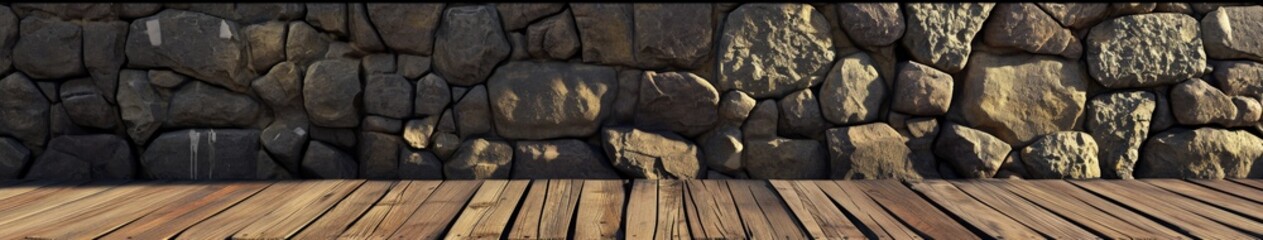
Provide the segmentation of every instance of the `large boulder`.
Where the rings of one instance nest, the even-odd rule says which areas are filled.
[[[86,78],[65,81],[60,88],[59,94],[62,105],[66,110],[70,118],[76,125],[101,129],[109,129],[113,128],[117,125],[119,117],[117,109],[108,102],[103,95],[100,89],[94,84],[92,79]]]
[[[838,3],[837,8],[839,23],[848,36],[856,36],[852,39],[857,45],[872,47],[889,46],[904,35],[905,23],[903,15],[898,3]]]
[[[82,58],[83,46],[83,32],[80,26],[73,23],[39,16],[25,17],[20,23],[19,38],[13,47],[12,60],[15,68],[27,74],[32,78],[41,79],[54,79],[77,76],[86,73]]]
[[[934,116],[941,115],[947,112],[951,104],[955,84],[952,76],[926,65],[912,61],[900,63],[898,74],[893,89],[893,98],[890,106],[892,110],[903,113],[921,116]]]
[[[514,151],[512,146],[504,142],[479,138],[468,140],[461,144],[457,152],[444,163],[443,173],[447,179],[502,179],[510,177],[510,171],[513,166]]]
[[[1223,61],[1214,63],[1213,74],[1216,87],[1226,94],[1233,96],[1247,96],[1259,98],[1263,98],[1263,63],[1251,61]]]
[[[607,128],[602,131],[601,139],[604,150],[615,168],[627,176],[634,178],[663,179],[688,179],[701,178],[705,170],[699,148],[695,145],[679,135],[667,132],[649,132],[631,128]]]
[[[50,108],[49,101],[36,85],[32,82],[22,73],[14,73],[0,80],[0,134],[16,138],[24,143],[26,147],[34,149],[42,149],[49,136]]]
[[[1025,54],[1013,55],[995,55],[987,53],[980,53],[971,58],[965,77],[962,96],[956,104],[960,105],[960,114],[967,126],[988,132],[1015,146],[1021,146],[1041,135],[1073,128],[1082,114],[1087,97],[1087,89],[1090,81],[1078,62],[1057,57]]]
[[[579,51],[580,43],[579,36],[576,29],[574,20],[569,11],[567,10],[533,24],[527,29],[527,49],[530,54],[537,58],[548,58],[562,60],[568,59]]]
[[[1200,79],[1190,79],[1170,89],[1171,109],[1176,119],[1180,124],[1189,125],[1197,125],[1216,124],[1228,127],[1248,126],[1258,122],[1260,113],[1263,113],[1258,99],[1252,97],[1236,96],[1230,96]]]
[[[934,150],[936,156],[947,161],[956,171],[961,176],[971,178],[989,178],[994,176],[1006,157],[1012,149],[1010,145],[995,137],[985,132],[952,123],[948,123],[941,129]]]
[[[1203,48],[1202,40],[1196,19],[1187,15],[1172,13],[1155,13],[1120,17],[1096,25],[1084,40],[1088,43],[1086,57],[1091,75],[1105,87],[1116,88],[1146,87],[1172,84],[1193,77],[1200,76],[1206,66],[1206,54]]]
[[[1063,3],[1047,2],[1038,4],[1046,13],[1056,20],[1063,26],[1070,28],[1077,29],[1091,26],[1096,23],[1105,18],[1109,12],[1109,4],[1105,3]]]
[[[12,138],[4,137],[0,137],[0,179],[16,179],[22,176],[23,172],[30,162],[32,157],[31,152],[18,141]]]
[[[248,95],[235,93],[224,89],[195,81],[181,87],[173,96],[170,102],[169,119],[174,126],[205,127],[243,127],[253,124],[261,112],[261,105]]]
[[[6,6],[0,6],[0,72],[9,72],[12,68],[13,59],[12,58],[13,48],[19,36],[19,18]]]
[[[599,150],[581,141],[572,139],[564,139],[560,140],[540,141],[518,141],[514,151],[511,178],[526,179],[570,178],[587,179],[619,179],[619,175],[605,159]]]
[[[398,119],[406,118],[413,115],[414,86],[409,81],[400,75],[396,74],[375,74],[368,76],[365,80],[363,100],[364,113]]]
[[[772,138],[757,138],[753,139],[747,138],[743,155],[743,165],[751,178],[760,179],[823,179],[829,176],[829,160],[826,146],[819,141],[807,139],[791,139],[774,137]]]
[[[1093,137],[1087,133],[1071,131],[1064,131],[1046,135],[1035,141],[1021,151],[1020,158],[1027,171],[1028,177],[1032,178],[1071,179],[1078,179],[1099,178],[1101,174],[1098,159],[1098,147]]]
[[[923,179],[913,167],[911,156],[912,152],[905,144],[905,139],[896,130],[885,123],[872,123],[862,125],[829,129],[827,135],[831,169],[831,178],[837,179]]]
[[[83,63],[95,84],[101,91],[103,97],[111,103],[114,103],[119,73],[126,60],[124,47],[129,23],[122,21],[108,21],[106,22],[88,22],[83,24]]]
[[[128,32],[126,51],[128,66],[151,68],[169,68],[177,72],[238,92],[247,92],[255,74],[248,70],[249,59],[247,42],[242,35],[239,25],[235,22],[200,13],[170,9],[153,16],[133,21]]]
[[[500,21],[494,8],[484,5],[474,5],[447,8],[443,14],[443,18],[437,31],[434,47],[434,71],[446,78],[450,84],[461,86],[470,86],[484,82],[498,63],[507,58],[511,50],[509,43],[502,30]]]
[[[722,35],[718,42],[718,77],[717,86],[720,91],[741,90],[758,99],[782,96],[794,91],[807,88],[820,83],[834,58],[833,43],[829,36],[830,26],[824,16],[808,4],[743,4],[727,16]]]
[[[634,24],[633,19],[633,8],[631,3],[571,3],[570,6],[581,41],[583,62],[610,65],[635,66],[636,60],[632,50],[634,42],[633,37]]]
[[[1201,38],[1205,45],[1205,50],[1209,57],[1219,59],[1239,59],[1243,58],[1258,61],[1263,61],[1263,45],[1256,40],[1263,37],[1263,6],[1222,7],[1207,14],[1201,21]]]
[[[445,5],[441,3],[430,3],[426,4],[414,3],[370,3],[366,5],[368,15],[385,45],[399,53],[423,55],[431,55],[435,31],[440,20],[439,18]]]
[[[358,166],[355,160],[351,155],[320,141],[310,141],[300,166],[303,177],[307,178],[330,179],[348,179],[357,177],[358,170]]]
[[[886,97],[887,87],[885,82],[878,72],[874,61],[867,53],[860,52],[842,58],[837,62],[829,73],[820,91],[820,105],[826,119],[833,123],[844,125],[866,123],[876,121],[883,101]]]
[[[328,127],[354,127],[358,125],[358,104],[354,104],[361,98],[361,86],[359,72],[359,61],[347,59],[332,59],[315,62],[308,68],[302,86],[304,106],[313,124]]]
[[[1134,178],[1133,171],[1136,164],[1140,159],[1140,148],[1148,134],[1153,114],[1157,104],[1157,98],[1154,94],[1143,91],[1132,91],[1098,95],[1089,102],[1089,111],[1086,128],[1099,147],[1098,159],[1101,163],[1100,167],[1101,177],[1129,179]]]
[[[251,179],[256,178],[259,131],[248,129],[190,129],[179,131],[167,132],[160,135],[146,148],[140,163],[147,177],[158,179]]]
[[[497,133],[501,136],[514,139],[545,139],[563,137],[580,137],[594,134],[604,118],[612,113],[611,106],[614,99],[615,75],[613,68],[602,66],[556,62],[513,61],[498,68],[487,83],[491,104],[491,111]],[[465,98],[471,98],[470,94],[466,94]],[[465,118],[458,113],[458,118]]]
[[[718,115],[717,110],[719,98],[718,93],[706,80],[691,73],[685,72],[661,72],[645,71],[640,81],[638,102],[635,117],[636,126],[646,130],[669,130],[687,136],[695,136],[711,129],[717,121]]]
[[[1003,3],[996,6],[983,31],[983,40],[989,45],[1007,48],[1015,48],[1031,53],[1057,55],[1069,58],[1076,59],[1080,57],[1083,50],[1078,38],[1068,29],[1064,28],[1042,10],[1034,3]]]
[[[969,59],[972,49],[971,44],[977,33],[981,30],[995,3],[912,3],[904,6],[907,29],[903,38],[903,43],[914,60],[918,61],[950,73],[958,72],[963,69]]]
[[[1138,162],[1135,173],[1137,178],[1208,178],[1212,179],[1258,177],[1263,174],[1257,171],[1251,172],[1252,165],[1263,156],[1263,140],[1244,130],[1229,130],[1204,127],[1193,130],[1178,128],[1156,134],[1147,141],[1143,148],[1143,161]]]
[[[647,69],[660,69],[669,67],[684,69],[698,69],[711,54],[714,34],[714,25],[710,16],[712,9],[712,4],[706,3],[676,3],[672,4],[652,3],[633,3],[635,40],[634,47],[635,57],[640,67]]]
[[[130,179],[135,177],[135,157],[130,146],[126,140],[115,135],[105,134],[95,135],[67,135],[56,137],[49,142],[48,149],[33,162],[25,178],[30,179]]]
[[[303,68],[292,62],[283,62],[274,66],[267,74],[252,82],[253,93],[264,103],[268,105],[278,115],[301,115],[305,117],[306,113],[303,107],[303,91],[302,87],[303,75]]]
[[[251,25],[244,27],[243,32],[247,41],[249,52],[249,65],[251,69],[258,73],[266,72],[274,65],[286,59],[286,46],[288,26],[286,23],[276,21],[266,22],[266,23]],[[90,33],[93,31],[85,29],[85,33]],[[90,34],[86,40],[91,41]]]

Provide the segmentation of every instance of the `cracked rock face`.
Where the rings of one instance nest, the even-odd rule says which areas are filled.
[[[963,69],[969,59],[972,48],[970,44],[978,32],[982,30],[983,24],[991,13],[994,3],[917,3],[905,5],[905,10],[907,22],[907,30],[904,35],[903,42],[915,60],[953,74]]]
[[[1186,15],[1170,13],[1156,13],[1118,17],[1094,26],[1084,41],[1088,42],[1086,56],[1090,74],[1102,85],[1109,88],[1149,87],[1176,83],[1192,77],[1200,76],[1206,66],[1206,53],[1203,49],[1201,34],[1196,20]]]
[[[728,15],[721,38],[717,42],[719,49],[718,90],[725,91],[736,89],[746,92],[755,98],[777,97],[818,84],[824,79],[826,72],[835,55],[831,50],[834,44],[829,37],[830,26],[824,16],[808,4],[744,4]]]

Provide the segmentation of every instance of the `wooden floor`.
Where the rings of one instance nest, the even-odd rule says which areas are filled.
[[[1263,237],[1263,180],[1165,180],[1018,181],[1014,180],[933,181],[917,182],[882,181],[630,180],[532,180],[436,181],[317,180],[272,182],[84,182],[19,181],[0,182],[0,239],[340,239],[611,239],[791,239],[822,238],[943,239],[1134,238],[1255,239]]]

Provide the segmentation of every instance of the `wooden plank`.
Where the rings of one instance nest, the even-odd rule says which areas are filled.
[[[739,180],[724,181],[730,190],[736,207],[747,235],[752,239],[774,239],[778,238],[777,234],[771,223],[760,208],[758,202],[749,188],[749,181]]]
[[[685,239],[692,238],[686,218],[688,217],[685,212],[684,203],[685,195],[683,191],[684,185],[680,180],[657,180],[658,187],[657,212],[657,220],[655,234],[655,239]]]
[[[425,214],[414,214],[390,238],[397,239],[438,239],[442,233],[456,217],[459,212],[471,198],[482,182],[481,180],[449,180],[443,182],[430,198],[418,208],[416,212]]]
[[[177,184],[153,186],[155,191],[136,194],[144,197],[122,196],[109,201],[91,206],[92,210],[71,218],[65,218],[57,220],[41,229],[30,231],[26,238],[37,239],[94,239],[112,231],[164,206],[186,204],[223,190],[228,184],[203,184],[181,183]]]
[[[352,225],[354,221],[367,212],[369,208],[379,201],[392,188],[397,185],[406,185],[406,183],[393,181],[367,181],[358,188],[325,214],[295,235],[292,239],[332,239],[336,238]]]
[[[891,238],[896,239],[911,239],[920,237],[914,231],[906,226],[893,216],[888,213],[869,197],[860,190],[850,181],[811,181],[826,193],[834,202],[843,207],[844,210],[849,212],[878,238],[887,239]]]
[[[585,180],[582,191],[575,227],[575,239],[615,239],[620,229],[624,203],[626,198],[622,180]]]
[[[338,238],[351,239],[383,239],[388,237],[396,231],[436,190],[441,185],[443,181],[431,180],[424,180],[420,181],[408,181],[403,187],[398,184],[380,201],[346,231]]]
[[[1231,226],[1237,229],[1258,235],[1263,236],[1263,221],[1256,220],[1232,213],[1214,206],[1191,199],[1136,180],[1118,180],[1107,182],[1113,184],[1136,194],[1140,194],[1171,203],[1175,205],[1226,225]]]
[[[66,229],[58,229],[62,226],[93,217],[97,215],[112,214],[111,210],[116,210],[123,207],[129,202],[141,202],[148,205],[159,204],[172,198],[180,197],[197,189],[181,188],[174,188],[164,182],[158,182],[153,184],[139,185],[124,185],[46,210],[34,214],[17,221],[11,221],[0,225],[0,236],[26,236],[39,235],[39,232],[50,231],[56,231],[52,233],[46,232],[42,235],[51,235],[66,231]],[[142,199],[134,199],[136,196],[150,196]]]
[[[771,182],[797,216],[812,238],[827,238],[831,239],[850,238],[861,238],[866,237],[844,214],[841,210],[836,207],[828,197],[817,185],[801,181],[771,180]]]
[[[985,181],[984,183],[999,187],[1066,218],[1110,239],[1166,239],[1185,238],[1180,234],[1142,217],[1136,216],[1126,220],[1111,214],[1109,210],[1097,207],[1092,203],[1077,198],[1068,191],[1055,191],[1050,189],[1036,187],[1032,185],[1031,181]],[[1101,201],[1097,204],[1104,204],[1114,207],[1118,206]],[[1155,226],[1150,228],[1145,226]]]
[[[713,200],[710,196],[711,194],[699,180],[683,180],[685,191],[686,205],[685,203],[686,212],[689,216],[688,220],[692,234],[701,238],[714,239],[725,237],[727,231],[718,213],[718,208]]]
[[[709,196],[712,198],[712,206],[715,210],[715,215],[717,215],[722,222],[722,232],[726,238],[739,238],[748,236],[742,222],[740,214],[732,195],[731,190],[722,180],[699,180],[705,186]]]
[[[688,230],[687,232],[693,237],[701,239],[708,239],[706,228],[701,218],[702,218],[701,213],[698,211],[697,204],[690,193],[687,180],[680,180],[680,192],[682,201],[683,211],[682,219],[686,224]],[[715,235],[719,233],[711,233]]]
[[[549,180],[549,192],[541,216],[541,222],[538,235],[540,239],[563,239],[567,238],[575,215],[575,211],[581,194],[583,181],[570,179]]]
[[[492,206],[490,212],[484,217],[473,231],[471,237],[477,239],[500,239],[506,230],[509,222],[524,194],[531,180],[511,180],[500,195],[499,199],[494,206]]]
[[[783,199],[787,206],[795,214],[793,214],[801,224],[804,229],[811,238],[818,239],[828,238],[820,224],[812,214],[816,211],[806,206],[803,199],[799,197],[798,191],[792,182],[780,180],[769,180],[770,183]]]
[[[517,217],[513,225],[513,229],[509,231],[508,239],[533,239],[537,236],[544,204],[548,193],[549,183],[549,179],[540,179],[532,182],[522,205],[518,211]]]
[[[1263,203],[1263,189],[1258,189],[1226,180],[1189,179],[1189,181],[1233,195],[1259,203]]]
[[[23,229],[18,227],[22,224],[45,219],[61,217],[67,214],[72,214],[82,211],[88,211],[82,208],[89,207],[97,202],[126,194],[130,194],[142,190],[135,185],[124,185],[120,182],[112,182],[106,183],[96,182],[80,187],[74,187],[61,191],[55,190],[42,195],[40,202],[34,202],[0,212],[0,216],[6,216],[0,219],[0,232],[0,236],[8,236],[15,235],[18,231]],[[27,200],[16,197],[10,200]]]
[[[90,184],[86,181],[78,181],[62,186],[52,186],[33,190],[24,194],[11,197],[0,202],[0,215],[5,217],[0,220],[0,224],[21,219],[36,213],[70,202],[108,190],[117,185],[115,184],[100,184],[98,183]],[[116,182],[120,184],[123,182]]]
[[[14,182],[10,185],[0,187],[0,202],[4,202],[5,199],[32,191],[43,187],[52,186],[64,186],[60,185],[65,181],[51,180],[34,180],[32,181],[28,181]]]
[[[979,237],[945,213],[939,210],[931,203],[896,180],[869,180],[865,181],[855,181],[851,183],[900,220],[927,238],[938,239],[979,239]]]
[[[625,235],[627,239],[636,240],[643,240],[654,239],[658,211],[657,207],[658,191],[658,182],[653,180],[637,179],[632,183],[632,190],[627,203],[627,211],[625,223],[627,229]]]
[[[178,238],[191,239],[226,239],[255,220],[270,213],[276,209],[275,204],[287,201],[291,197],[309,191],[314,187],[322,187],[334,182],[329,180],[315,180],[307,181],[279,182],[257,194],[222,212],[196,224],[179,234]]]
[[[1235,182],[1244,185],[1252,187],[1256,189],[1263,190],[1263,180],[1255,179],[1225,179],[1227,180]]]
[[[1056,239],[1085,239],[1098,238],[1093,233],[1078,227],[1073,223],[1023,199],[1003,189],[977,181],[958,181],[952,183],[959,189],[985,204],[1014,219],[1032,229],[1040,232],[1044,235]]]
[[[777,239],[805,239],[806,235],[801,224],[792,215],[788,205],[774,191],[768,182],[763,180],[743,180],[740,185],[745,185],[758,204],[760,209],[771,225]]]
[[[1208,239],[1242,239],[1253,238],[1248,235],[1228,227],[1172,204],[1164,199],[1157,199],[1150,196],[1136,194],[1129,190],[1110,184],[1104,180],[1080,180],[1068,182],[1074,185],[1115,201],[1130,208],[1164,222],[1168,225],[1197,238]]]
[[[1045,238],[1037,232],[1019,223],[1015,220],[999,212],[972,198],[946,181],[936,180],[929,180],[918,183],[911,183],[911,188],[924,194],[930,200],[936,202],[941,206],[991,237],[1010,239],[1028,239]]]
[[[362,184],[365,180],[338,180],[326,187],[315,187],[306,192],[299,193],[281,204],[275,205],[276,210],[255,220],[246,227],[235,233],[231,238],[241,240],[264,239],[285,239],[291,237],[304,227],[314,221],[343,199]]]
[[[1191,198],[1196,199],[1208,204],[1215,206],[1243,215],[1258,219],[1263,220],[1263,205],[1249,200],[1222,193],[1218,191],[1178,179],[1144,179],[1142,181],[1151,185]]]
[[[506,180],[486,180],[480,187],[457,219],[453,223],[447,234],[446,239],[469,239],[473,230],[485,216],[489,214],[492,206],[496,203],[508,184]]]
[[[194,200],[181,203],[179,202],[158,208],[154,211],[100,238],[102,239],[166,239],[174,236],[185,229],[248,198],[272,185],[271,183],[255,182],[230,184],[215,192]]]

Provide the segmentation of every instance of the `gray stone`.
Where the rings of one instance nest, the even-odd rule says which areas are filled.
[[[126,19],[131,19],[138,18],[151,15],[158,12],[162,9],[162,5],[157,3],[117,3],[119,17]]]
[[[728,172],[738,172],[743,170],[743,166],[742,157],[744,146],[742,142],[743,137],[740,129],[735,127],[720,127],[702,136],[699,144],[702,150],[705,162],[708,168],[713,171]]]
[[[0,6],[0,72],[5,73],[12,69],[13,58],[12,57],[13,51],[19,35],[19,18],[6,6]]]
[[[517,179],[620,179],[619,175],[609,164],[598,150],[582,141],[571,139],[560,139],[562,140],[539,141],[517,141],[513,157],[512,172],[511,177]]]
[[[1041,135],[1071,129],[1078,123],[1083,112],[1090,80],[1079,62],[1051,56],[1023,54],[1013,55],[998,55],[982,52],[970,58],[969,68],[966,73],[961,97],[954,103],[961,106],[959,113],[966,125],[989,133],[1015,146],[1023,146]]]
[[[695,4],[689,3],[668,4],[652,3],[635,3],[633,7],[634,36],[635,42],[633,47],[638,65],[647,69],[660,69],[668,67],[687,69],[698,68],[712,51],[714,26],[709,16],[712,10],[712,5],[708,3]]]
[[[363,96],[363,105],[365,113],[384,116],[394,118],[405,118],[411,116],[413,110],[414,88],[408,80],[397,74],[373,74],[366,79]]]
[[[1239,100],[1226,94],[1203,81],[1195,78],[1186,81],[1173,87],[1170,92],[1171,110],[1178,122],[1185,125],[1197,125],[1216,124],[1228,127],[1234,127],[1251,125],[1258,120],[1256,116],[1252,119],[1244,118],[1238,118],[1242,111],[1250,112],[1251,108],[1239,108],[1237,102],[1241,101],[1243,105],[1251,101],[1256,102],[1252,105],[1258,105],[1257,100],[1253,98],[1239,97],[1244,99]]]
[[[397,179],[399,176],[398,170],[399,158],[399,150],[402,146],[402,140],[397,136],[388,134],[369,132],[362,132],[359,136],[358,146],[359,178],[376,179]]]
[[[126,140],[114,135],[106,134],[97,134],[95,135],[69,135],[56,137],[49,142],[48,149],[33,162],[25,178],[30,179],[130,179],[135,177],[136,161],[131,149]]]
[[[302,89],[303,73],[301,68],[290,62],[283,62],[273,67],[267,74],[252,82],[252,87],[254,91],[254,95],[257,96],[275,112],[286,115],[300,115],[305,118],[306,116],[303,106],[303,94]]]
[[[735,127],[740,127],[750,115],[757,103],[755,99],[741,91],[733,90],[725,93],[721,96],[718,109],[719,123],[720,126]]]
[[[888,89],[883,79],[875,67],[873,59],[861,52],[844,57],[838,61],[830,71],[820,91],[820,105],[824,118],[833,123],[843,125],[865,123],[875,121],[879,118],[879,111],[886,96]]]
[[[634,178],[661,179],[689,179],[700,178],[705,171],[700,151],[698,147],[679,135],[667,132],[648,132],[632,128],[607,128],[602,131],[601,140],[605,152],[614,167],[625,175]]]
[[[426,4],[414,3],[367,3],[368,14],[386,46],[400,53],[431,56],[435,31],[440,21],[439,17],[445,5],[441,3],[430,3]]]
[[[1152,12],[1157,7],[1157,3],[1149,2],[1131,2],[1129,3],[1111,3],[1110,6],[1112,16],[1119,16],[1128,15],[1143,14]]]
[[[1200,22],[1202,38],[1205,44],[1205,50],[1209,57],[1219,59],[1239,59],[1243,58],[1258,61],[1263,61],[1263,44],[1251,39],[1257,39],[1263,36],[1263,6],[1222,7],[1210,13]]]
[[[841,27],[852,39],[856,44],[864,46],[889,46],[903,36],[905,28],[904,18],[898,3],[840,3],[836,5]]]
[[[254,179],[257,175],[257,153],[259,146],[260,134],[258,130],[248,129],[190,129],[163,133],[155,138],[145,151],[140,163],[147,177],[158,179]]]
[[[300,20],[304,17],[305,11],[305,6],[301,3],[237,3],[233,6],[235,14],[231,19],[244,24],[252,24],[275,20],[287,21],[290,20]]]
[[[114,3],[17,3],[12,5],[19,16],[28,16],[37,15],[47,17],[57,17],[69,20],[109,20],[118,18],[115,9],[116,7]]]
[[[481,138],[466,141],[462,143],[456,153],[445,162],[444,167],[444,176],[448,179],[502,179],[509,178],[513,163],[514,148],[507,143],[499,141],[492,141]]]
[[[365,74],[372,74],[395,73],[396,71],[395,55],[387,53],[378,53],[366,56],[361,59],[361,67]]]
[[[532,22],[546,16],[552,15],[564,9],[566,5],[563,3],[502,3],[496,5],[496,9],[501,17],[504,25],[504,30],[509,31],[518,30],[526,27]]]
[[[308,122],[301,120],[279,120],[273,122],[263,129],[260,135],[259,142],[266,151],[276,158],[280,165],[291,171],[297,172],[302,159],[304,148],[308,141],[310,128]]]
[[[354,149],[357,144],[357,138],[358,132],[353,128],[330,128],[313,125],[311,127],[309,135],[310,139],[318,141],[342,149]]]
[[[319,141],[311,141],[308,145],[307,149],[301,164],[301,173],[306,178],[333,179],[348,179],[357,177],[358,166],[355,160],[351,155]]]
[[[905,139],[889,125],[885,123],[873,123],[862,125],[829,129],[827,135],[832,179],[905,179],[914,180],[923,178],[913,167],[911,156],[912,152],[905,144]]]
[[[519,62],[515,61],[499,67],[488,82],[487,91],[491,93],[491,113],[494,117],[495,128],[501,136],[513,139],[527,139],[536,140],[563,137],[580,137],[594,134],[602,121],[611,113],[610,106],[615,96],[614,92],[616,78],[615,71],[609,67],[581,64],[571,64],[556,62]],[[463,98],[461,103],[475,95],[482,87],[477,87]],[[458,108],[457,120],[462,123],[467,121]],[[461,125],[462,132],[466,125]]]
[[[629,3],[571,3],[570,7],[573,12],[581,43],[583,62],[610,65],[635,66],[637,61],[632,50],[634,42],[633,37],[634,24],[633,17],[633,6]]]
[[[32,157],[31,152],[18,141],[12,138],[4,137],[0,137],[0,179],[16,179],[22,176],[23,172],[31,161]]]
[[[475,87],[458,102],[453,106],[454,114],[454,118],[458,126],[459,134],[462,139],[467,139],[471,136],[487,136],[495,134],[493,119],[493,112],[495,112],[489,102],[486,88],[481,85]],[[505,107],[497,104],[496,107]]]
[[[824,133],[830,126],[821,111],[821,107],[817,99],[809,88],[800,91],[792,93],[778,101],[779,116],[777,128],[779,135],[783,136],[798,137],[803,137],[817,139],[824,139]]]
[[[348,32],[347,15],[347,3],[306,3],[306,11],[305,20],[313,26],[322,30],[328,32],[341,36],[346,36]]]
[[[527,40],[527,36],[522,32],[509,32],[506,36],[510,44],[511,49],[510,53],[509,60],[514,61],[521,61],[531,59],[532,57],[528,50],[529,46]]]
[[[396,70],[402,75],[410,80],[419,78],[430,71],[431,65],[431,58],[428,56],[421,56],[406,54],[398,54],[396,61],[397,65]]]
[[[1200,76],[1206,66],[1206,57],[1197,21],[1187,15],[1171,13],[1157,13],[1119,17],[1096,25],[1084,40],[1087,44],[1086,56],[1089,73],[1104,86],[1110,88],[1120,88],[1143,87],[1174,84],[1189,78]]]
[[[945,114],[950,108],[954,86],[954,80],[951,76],[943,72],[923,64],[911,61],[901,63],[893,90],[893,97],[891,105],[892,110],[903,113],[922,116],[935,116]]]
[[[432,137],[431,142],[432,146],[431,149],[435,155],[441,159],[449,159],[456,151],[461,143],[459,136],[450,132],[437,132]]]
[[[303,22],[293,22],[288,25],[288,31],[286,35],[285,53],[287,61],[292,62],[299,66],[307,66],[316,61],[322,59],[329,49],[331,39],[321,34],[311,26]]]
[[[945,125],[941,131],[934,147],[935,155],[945,160],[961,175],[968,178],[988,178],[993,177],[1006,157],[1012,149],[1010,145],[995,137],[985,132],[952,123]]]
[[[431,73],[420,79],[416,82],[415,99],[413,111],[414,115],[423,116],[437,115],[443,112],[449,103],[452,102],[452,95],[446,80],[439,76]]]
[[[225,127],[238,127],[251,126],[260,115],[261,109],[260,104],[254,100],[250,96],[236,93],[198,81],[195,81],[180,88],[171,98],[169,110],[169,120],[174,126]]]
[[[81,78],[68,81],[62,84],[59,95],[61,99],[62,106],[66,108],[69,118],[77,125],[101,129],[110,129],[115,127],[118,123],[119,117],[118,110],[107,102],[100,89],[95,86],[93,79],[85,78]]]
[[[918,118],[907,120],[903,128],[896,125],[892,126],[903,135],[907,140],[905,143],[911,152],[911,163],[914,170],[924,178],[929,179],[936,179],[942,177],[938,171],[939,164],[937,159],[933,152],[934,141],[938,137],[940,129],[940,123],[934,118]]]
[[[1006,48],[1016,48],[1030,53],[1056,55],[1074,59],[1079,58],[1083,52],[1083,48],[1077,37],[1068,29],[1062,27],[1058,22],[1048,15],[1034,3],[1003,3],[997,5],[992,12],[989,22],[984,29],[983,39],[986,44],[997,47]]]
[[[439,180],[443,179],[443,164],[441,160],[431,152],[427,151],[415,151],[405,148],[400,150],[399,164],[399,179],[428,179]]]
[[[711,129],[719,119],[717,110],[719,98],[717,91],[704,79],[688,72],[661,72],[645,71],[641,80],[635,120],[637,127],[648,130],[669,130],[687,136],[695,136]]]
[[[266,151],[259,150],[256,154],[256,168],[255,172],[256,174],[255,179],[276,180],[293,179],[294,177],[292,173],[278,165],[268,154]]]
[[[265,72],[274,65],[286,59],[286,46],[288,27],[286,23],[277,21],[271,21],[265,23],[247,26],[243,29],[249,48],[249,59],[251,69],[257,72]],[[85,29],[85,33],[91,31]]]
[[[1134,91],[1098,95],[1089,102],[1089,111],[1086,128],[1099,147],[1098,159],[1101,163],[1100,172],[1102,178],[1113,178],[1132,179],[1134,166],[1140,159],[1140,148],[1150,130],[1150,125],[1157,103],[1157,98],[1154,94],[1143,91]]]
[[[509,56],[511,49],[494,9],[485,5],[450,7],[444,11],[444,17],[439,27],[434,46],[434,71],[441,75],[453,85],[464,86],[470,86],[484,82],[491,73],[495,65]]]
[[[154,86],[163,89],[175,89],[185,83],[190,81],[189,77],[174,72],[169,70],[162,70],[152,69],[147,72],[150,83]]]
[[[350,45],[355,51],[360,53],[385,51],[386,47],[381,38],[381,35],[374,27],[365,3],[348,3],[347,19],[349,40]],[[415,41],[420,41],[420,39],[411,39]]]
[[[182,74],[238,92],[246,92],[255,74],[248,70],[248,44],[237,23],[208,15],[192,12],[176,10],[165,10],[156,15],[133,21],[129,29],[126,47],[128,66],[150,68],[169,68]]]
[[[1263,63],[1248,61],[1222,61],[1213,63],[1214,69],[1213,73],[1216,87],[1220,89],[1226,94],[1233,96],[1240,96],[1263,97]]]
[[[37,153],[42,149],[49,137],[50,103],[35,85],[23,73],[14,73],[0,80],[0,117],[0,134],[13,137],[23,142],[26,147]]]
[[[913,59],[949,73],[956,73],[963,69],[969,59],[972,49],[971,44],[977,33],[981,30],[995,3],[913,3],[904,5],[907,28],[902,42],[909,52]]]
[[[1204,127],[1193,130],[1178,128],[1159,133],[1148,139],[1143,148],[1143,161],[1138,162],[1135,173],[1137,178],[1208,178],[1212,179],[1231,178],[1259,178],[1259,171],[1251,172],[1252,165],[1263,155],[1263,140],[1244,130],[1229,130]]]
[[[86,22],[83,26],[83,63],[105,99],[111,103],[114,103],[118,80],[119,72],[126,59],[124,49],[128,28],[127,22],[121,21],[111,21],[107,22]]]
[[[1099,178],[1101,174],[1100,165],[1098,159],[1098,147],[1093,137],[1087,133],[1071,131],[1064,131],[1046,135],[1035,141],[1021,151],[1021,161],[1028,171],[1028,177],[1034,178],[1069,179],[1080,179]]]
[[[304,104],[307,113],[311,118],[312,124],[328,127],[354,127],[358,125],[358,115],[359,109],[358,104],[353,104],[361,98],[361,85],[359,77],[359,61],[348,59],[333,59],[316,62],[308,68],[302,85]]]
[[[718,87],[720,91],[741,90],[758,99],[782,96],[791,92],[817,85],[823,80],[834,57],[833,44],[829,37],[830,27],[824,16],[806,4],[744,4],[728,15],[721,38],[718,42]]]
[[[363,118],[361,129],[364,131],[393,134],[398,134],[402,132],[404,124],[402,120],[386,117],[374,115],[368,115]]]
[[[1026,168],[1021,159],[1021,151],[1012,151],[1006,158],[994,177],[993,178],[1021,179],[1030,176]]]
[[[50,18],[33,16],[22,19],[20,23],[19,37],[12,49],[12,61],[15,68],[36,79],[55,79],[82,75],[86,73],[82,57],[83,49],[83,32],[79,26],[73,23]]]
[[[620,69],[617,76],[618,82],[617,93],[613,102],[613,116],[608,120],[615,124],[633,124],[640,93],[639,91],[642,79],[643,71],[638,69]]]
[[[776,101],[771,99],[767,99],[759,102],[751,112],[746,122],[742,127],[742,131],[746,140],[757,138],[772,138],[777,136],[778,123],[779,117],[779,108]]]
[[[89,134],[88,130],[73,123],[64,107],[63,107],[61,103],[54,103],[49,110],[49,134],[53,137],[65,135],[78,135]],[[36,151],[40,149],[32,149]],[[38,144],[43,144],[43,141]]]
[[[434,132],[437,127],[439,116],[435,115],[420,119],[409,120],[404,128],[403,137],[412,148],[419,149],[426,149],[429,147],[431,140],[431,136],[434,136]]]
[[[568,10],[553,16],[548,17],[533,24],[527,29],[527,38],[528,50],[531,55],[537,58],[548,58],[562,60],[568,59],[579,51],[580,41],[574,21],[569,10]]]
[[[789,139],[776,137],[750,140],[748,136],[743,153],[743,164],[752,179],[823,179],[829,177],[829,160],[826,146],[815,140],[803,139]]]

